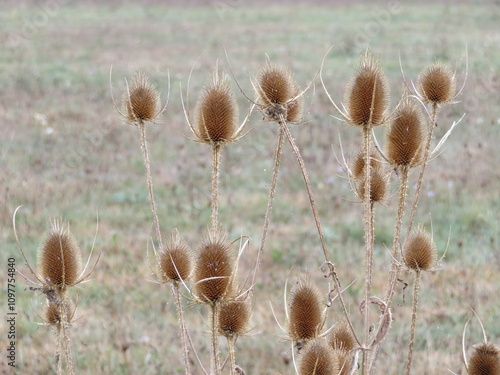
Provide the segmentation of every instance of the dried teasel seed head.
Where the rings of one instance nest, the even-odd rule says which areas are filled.
[[[468,371],[469,375],[500,375],[500,350],[497,346],[492,343],[482,343],[474,346],[473,349],[469,355],[469,360]]]
[[[59,288],[63,288],[67,286],[71,286],[79,282],[81,266],[81,252],[74,236],[70,233],[68,228],[64,228],[60,220],[56,219],[52,221],[52,227],[46,234],[41,243],[38,253],[38,265],[41,278],[48,284]]]
[[[307,277],[303,275],[291,290],[289,301],[289,336],[295,341],[306,341],[315,337],[319,334],[324,320],[321,295],[317,287]]]
[[[122,100],[124,108],[124,113],[128,121],[135,123],[155,120],[161,112],[160,94],[150,82],[148,77],[144,73],[139,71],[136,74],[128,89],[124,94]]]
[[[385,198],[388,188],[388,180],[384,173],[383,169],[372,169],[370,181],[370,202],[374,203],[378,202],[382,202]],[[365,191],[365,177],[363,173],[363,177],[357,180],[356,187],[358,195],[361,199],[364,199]]]
[[[352,162],[352,166],[351,168],[354,179],[358,179],[362,178],[365,172],[365,158],[364,151],[360,150],[355,156]],[[373,170],[382,168],[382,164],[373,152],[370,157],[370,161],[371,169]]]
[[[328,341],[334,350],[335,349],[350,351],[353,350],[357,345],[356,341],[353,335],[347,322],[343,319],[334,325],[333,329],[328,336]]]
[[[178,232],[174,232],[166,245],[165,249],[159,254],[159,264],[161,272],[162,281],[180,281],[189,279],[193,268],[193,255],[191,250],[180,238]]]
[[[262,71],[256,85],[260,104],[267,119],[271,121],[281,121],[282,118],[291,123],[299,121],[302,112],[303,104],[303,99],[300,95],[300,88],[294,80],[292,76],[291,72],[288,68],[270,65]]]
[[[224,336],[228,338],[233,338],[242,335],[246,333],[251,314],[251,306],[249,298],[244,300],[238,300],[223,302],[220,306],[218,312],[218,331]]]
[[[369,127],[381,125],[384,121],[384,115],[389,106],[389,87],[387,77],[381,69],[378,62],[373,59],[368,52],[363,55],[360,68],[348,85],[346,90],[345,101],[347,105],[348,114],[352,125],[363,127]]]
[[[226,76],[222,75],[216,71],[212,82],[204,87],[203,91],[198,100],[195,109],[195,113],[194,128],[199,141],[211,144],[225,144],[234,140],[237,126],[238,116],[238,106],[231,90]]]
[[[339,368],[338,375],[348,375],[350,370],[351,362],[353,358],[352,354],[347,350],[343,349],[334,349],[333,352],[335,358]]]
[[[340,369],[337,359],[334,354],[334,352],[330,345],[322,338],[317,338],[307,343],[301,351],[298,363],[298,371],[299,375],[325,375],[338,374]]]
[[[408,166],[413,167],[418,165],[422,162],[424,149],[425,138],[424,121],[422,113],[418,106],[411,104],[408,100],[394,113],[394,118],[387,132],[387,156],[390,162],[394,166]]]
[[[44,318],[45,322],[49,325],[60,325],[63,321],[61,314],[61,304],[54,301],[48,301],[45,311]],[[64,318],[66,323],[70,323],[73,318],[75,310],[73,303],[69,300],[62,301],[62,307],[64,310],[65,316]]]
[[[437,257],[436,247],[430,235],[421,227],[413,232],[409,238],[407,243],[403,251],[404,260],[406,265],[411,269],[428,271],[435,265]]]
[[[235,258],[230,246],[226,241],[225,237],[218,233],[211,232],[208,237],[203,240],[199,250],[199,254],[195,264],[195,268],[193,278],[195,295],[204,303],[216,303],[228,298],[232,291],[232,285],[233,273],[235,266]]]
[[[423,98],[424,102],[429,103],[440,104],[448,102],[454,98],[456,89],[456,83],[454,73],[447,67],[441,64],[437,63],[432,65],[423,71],[418,78],[417,84],[419,88],[420,94]]]

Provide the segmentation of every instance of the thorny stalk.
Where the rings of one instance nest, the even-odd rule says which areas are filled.
[[[215,234],[218,229],[218,189],[220,170],[221,146],[216,144],[212,145],[212,203],[211,201],[212,214],[211,218],[212,222],[212,230]]]
[[[217,328],[218,312],[218,304],[213,302],[210,306],[211,328],[210,326],[211,334],[211,340],[210,371],[210,375],[220,375],[221,373],[220,361],[218,341],[218,332]]]
[[[414,287],[413,294],[413,300],[412,315],[410,333],[410,340],[408,350],[408,354],[406,368],[406,375],[410,375],[411,366],[412,362],[413,354],[413,350],[415,335],[415,329],[417,316],[418,300],[418,296],[419,292],[421,271],[418,268],[416,271]]]
[[[183,344],[183,352],[185,367],[185,374],[187,375],[191,374],[190,364],[189,357],[189,352],[187,344],[188,341],[187,336],[187,329],[184,317],[183,309],[182,308],[178,283],[174,281],[171,283],[172,293],[173,294],[178,317],[181,328],[181,340]]]

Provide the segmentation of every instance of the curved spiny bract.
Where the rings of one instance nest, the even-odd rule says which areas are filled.
[[[316,338],[307,343],[301,351],[298,362],[298,371],[299,375],[327,375],[338,374],[340,369],[336,356],[334,355],[334,351],[328,343],[322,338]]]
[[[424,102],[426,103],[441,104],[453,100],[456,90],[456,82],[454,74],[449,68],[441,64],[436,63],[424,70],[419,76],[417,81],[417,85]]]
[[[349,122],[353,125],[361,127],[371,127],[381,125],[385,120],[384,116],[389,107],[389,86],[387,78],[377,62],[367,53],[361,58],[361,65],[358,71],[347,86],[345,97],[346,106],[348,111]]]
[[[195,264],[195,268],[193,278],[195,295],[201,302],[213,304],[228,299],[232,293],[233,272],[235,267],[235,257],[224,237],[218,233],[211,232],[207,238],[201,244],[198,257]]]
[[[40,275],[43,281],[52,287],[63,289],[68,286],[74,285],[80,281],[79,278],[81,271],[81,252],[75,238],[69,231],[69,229],[63,228],[62,223],[58,220],[52,221],[52,227],[47,233],[40,246],[38,253],[38,266]]]
[[[194,127],[195,133],[199,141],[211,144],[220,145],[234,141],[237,136],[235,133],[237,128],[238,114],[238,108],[237,104],[226,77],[221,77],[216,71],[213,81],[209,84],[205,86],[197,102],[195,109]]]
[[[316,286],[307,277],[302,276],[294,287],[291,289],[289,301],[289,336],[295,341],[307,341],[317,336],[320,332],[324,321],[324,317],[321,294]]]

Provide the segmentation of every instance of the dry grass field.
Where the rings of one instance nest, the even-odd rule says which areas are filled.
[[[462,329],[476,310],[491,340],[500,344],[500,219],[500,158],[497,147],[500,140],[500,7],[497,1],[374,2],[318,1],[309,5],[288,1],[273,3],[229,0],[181,3],[117,1],[113,2],[39,1],[6,1],[0,13],[0,213],[1,348],[7,347],[6,312],[7,259],[13,256],[20,271],[29,274],[15,242],[11,214],[22,204],[17,220],[19,236],[31,264],[36,266],[36,251],[52,217],[67,219],[85,257],[90,253],[98,214],[99,224],[95,248],[102,256],[89,282],[76,287],[78,306],[71,333],[77,374],[184,374],[174,305],[169,287],[152,282],[150,238],[154,233],[137,127],[124,123],[113,107],[109,90],[109,72],[113,65],[113,86],[118,99],[125,88],[123,77],[131,77],[138,68],[144,70],[166,98],[170,76],[170,104],[158,123],[148,127],[151,164],[161,225],[165,235],[176,227],[191,247],[196,248],[210,223],[210,147],[190,141],[191,134],[183,116],[179,87],[185,90],[191,66],[199,59],[191,77],[190,102],[192,107],[204,83],[210,78],[216,62],[227,68],[226,49],[237,80],[248,95],[253,91],[248,77],[256,75],[266,62],[266,53],[273,63],[289,66],[303,88],[314,78],[330,45],[334,47],[325,60],[323,77],[334,100],[342,100],[346,83],[357,68],[360,54],[369,45],[389,77],[394,107],[402,87],[399,57],[407,79],[414,80],[422,69],[437,60],[456,68],[459,85],[465,80],[465,51],[467,45],[469,70],[466,85],[456,104],[443,107],[435,137],[443,136],[453,121],[466,114],[446,143],[443,153],[429,164],[416,220],[431,228],[441,255],[451,235],[446,257],[435,271],[423,275],[413,374],[464,374],[461,358]],[[285,340],[268,307],[271,302],[280,321],[284,322],[283,289],[291,267],[290,284],[306,271],[326,295],[329,287],[320,270],[323,259],[301,174],[291,148],[286,143],[267,244],[257,286],[250,333],[236,342],[237,363],[249,374],[294,374],[290,342]],[[337,116],[317,78],[315,88],[306,94],[306,103],[312,103],[304,125],[290,126],[309,171],[327,243],[344,287],[355,281],[344,294],[353,315],[359,318],[358,305],[363,297],[364,259],[363,207],[357,201],[341,172],[339,134],[348,157],[360,147],[361,138],[356,130],[331,116]],[[250,119],[247,136],[223,149],[220,189],[220,220],[232,241],[243,234],[252,240],[239,265],[242,273],[251,271],[260,239],[270,183],[277,127],[256,111]],[[26,289],[27,283],[18,273],[16,277],[17,339],[17,374],[54,374],[55,338],[51,329],[40,324],[45,296]],[[393,327],[382,348],[377,374],[403,374],[411,308],[411,274],[402,275],[409,288],[396,290]],[[377,207],[373,292],[380,295],[385,292],[397,199],[397,182],[393,175],[389,202]],[[201,359],[207,364],[209,338],[206,308],[186,303],[187,325]],[[483,337],[476,318],[469,326],[466,344],[470,347]],[[242,119],[250,104],[232,82]],[[329,324],[342,313],[336,304],[329,313]],[[1,350],[0,373],[11,374]],[[383,142],[385,130],[376,128],[378,139]],[[410,191],[414,188],[416,172],[411,178]]]

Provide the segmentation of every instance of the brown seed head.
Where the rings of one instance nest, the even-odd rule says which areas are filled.
[[[62,223],[58,220],[52,221],[52,227],[47,233],[40,246],[38,253],[38,264],[40,275],[45,282],[52,286],[63,287],[70,286],[76,284],[80,275],[81,263],[81,252],[75,238],[69,231],[69,229],[63,228]]]
[[[210,234],[202,243],[199,250],[199,254],[195,266],[193,283],[195,283],[194,291],[197,297],[204,303],[215,303],[226,299],[232,290],[232,285],[233,271],[235,267],[235,258],[225,238],[219,234]]]
[[[271,121],[280,121],[282,117],[288,122],[292,123],[299,121],[302,112],[303,102],[302,96],[298,97],[300,93],[300,88],[294,80],[290,71],[288,68],[273,66],[270,65],[261,72],[257,85],[257,93],[259,98],[259,102],[267,119]]]
[[[245,334],[250,319],[251,311],[251,307],[250,300],[246,299],[241,301],[237,300],[222,303],[218,311],[218,316],[219,332],[224,336],[228,338],[233,338]]]
[[[346,92],[346,102],[351,124],[356,126],[365,127],[369,127],[381,125],[384,121],[384,115],[389,106],[389,87],[386,75],[384,74],[379,65],[367,52],[362,58],[360,68],[347,87]]]
[[[436,63],[424,70],[418,78],[418,85],[420,93],[423,98],[424,102],[438,104],[445,103],[451,101],[455,95],[456,85],[455,77],[452,71],[447,67],[438,63]]]
[[[374,203],[383,201],[386,195],[388,186],[388,180],[384,173],[383,169],[373,169],[371,174],[370,183],[370,202]],[[356,186],[358,195],[362,199],[364,199],[365,191],[365,177],[363,174],[363,177],[357,180]]]
[[[298,366],[298,371],[299,375],[325,375],[338,374],[340,369],[338,362],[330,345],[322,338],[316,338],[305,345],[300,354]]]
[[[237,104],[226,77],[220,77],[218,70],[214,75],[213,81],[208,86],[207,84],[199,98],[195,108],[195,118],[194,125],[199,141],[211,144],[222,144],[234,141],[237,126],[238,116],[238,108]]]
[[[61,313],[60,308],[60,304],[53,301],[48,301],[45,312],[45,322],[50,325],[59,325],[62,321]],[[70,323],[73,318],[75,310],[73,303],[69,300],[65,300],[63,303],[63,309],[65,309],[65,317],[66,323]]]
[[[407,101],[396,111],[395,115],[390,127],[387,132],[387,157],[393,166],[403,166],[407,165],[413,167],[419,165],[422,161],[425,144],[424,122],[421,110],[416,106]]]
[[[328,341],[333,349],[338,349],[343,350],[350,351],[356,347],[357,345],[356,341],[346,321],[342,320],[335,324],[331,332],[328,337]]]
[[[349,373],[351,362],[353,358],[352,359],[352,355],[348,350],[342,349],[334,349],[333,352],[335,359],[336,357],[336,362],[338,363],[339,369],[338,375],[348,375]]]
[[[188,280],[191,274],[193,267],[193,257],[191,249],[181,240],[177,231],[171,237],[167,244],[165,249],[159,254],[159,264],[161,269],[162,279],[165,282],[170,280],[173,281]]]
[[[360,150],[353,159],[351,168],[353,175],[354,179],[361,179],[365,172],[365,164],[366,166],[363,150]],[[370,158],[370,162],[372,170],[377,169],[381,169],[382,164],[374,153],[372,153]]]
[[[469,355],[469,362],[468,371],[469,375],[500,375],[500,350],[497,346],[492,343],[482,343],[474,346],[472,351]]]
[[[161,112],[161,108],[160,95],[144,73],[139,71],[137,72],[126,93],[124,93],[123,98],[124,113],[128,121],[135,123],[142,121],[154,121]]]
[[[435,244],[433,242],[429,234],[421,227],[413,233],[408,240],[403,252],[404,260],[407,266],[411,269],[428,271],[435,265],[437,256]]]
[[[307,277],[302,276],[297,283],[292,289],[290,293],[289,326],[289,334],[294,341],[302,341],[312,339],[318,335],[324,320],[321,295],[317,287]]]

